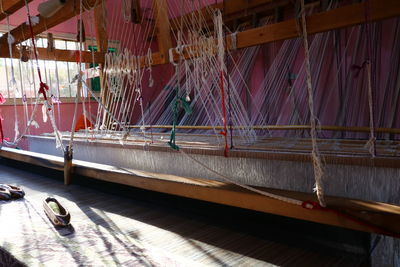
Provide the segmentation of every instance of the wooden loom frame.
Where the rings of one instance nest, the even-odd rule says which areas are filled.
[[[379,227],[389,232],[379,231],[337,215],[339,214],[318,210],[312,210],[263,196],[227,183],[200,179],[182,177],[128,169],[83,161],[73,160],[72,173],[97,179],[164,193],[201,200],[258,211],[309,221],[341,227],[361,231],[388,234],[400,234],[400,206],[377,202],[373,202],[335,197],[325,197],[329,207],[336,208],[360,220],[372,222]],[[0,157],[6,158],[61,171],[64,169],[64,159],[60,157],[3,147],[0,151]],[[260,188],[264,191],[300,200],[317,200],[314,194],[274,189]]]
[[[256,194],[225,183],[131,170],[123,170],[110,166],[73,160],[72,173],[108,181],[160,192],[270,213],[305,220],[348,228],[361,231],[383,233],[334,214],[318,210],[309,210]],[[327,197],[327,202],[329,206],[339,209],[359,219],[372,222],[376,225],[396,234],[400,234],[400,207],[395,205],[332,197]],[[310,34],[317,33],[360,24],[365,22],[365,3],[358,3],[311,15],[307,19],[307,26]],[[296,18],[270,25],[247,30],[237,34],[237,44],[233,46],[231,37],[227,37],[227,49],[242,48],[286,39],[299,37],[298,27]],[[58,170],[63,170],[64,161],[62,158],[37,153],[6,148],[1,148],[0,157],[6,158]],[[160,51],[153,53],[153,65],[164,64],[168,63],[168,52],[172,47],[169,22],[163,9],[164,0],[154,0],[160,17],[157,26],[158,30],[157,39]],[[79,0],[71,0],[61,10],[48,19],[41,18],[39,24],[34,26],[34,34],[38,34],[76,15]],[[396,0],[370,0],[371,12],[370,16],[372,21],[380,20],[400,15],[400,2]],[[76,62],[75,53],[70,51],[57,49],[53,52],[48,52],[47,49],[39,48],[39,59]],[[266,191],[302,200],[315,200],[315,195],[284,190],[268,189],[262,188]],[[11,31],[18,43],[30,37],[27,26],[22,24]],[[3,9],[10,15],[23,6],[24,0],[10,0],[5,2]],[[95,63],[104,64],[104,43],[98,43],[100,52],[94,52]],[[9,57],[6,51],[7,37],[3,35],[0,39],[0,57]],[[225,6],[226,10],[240,11],[242,0],[231,0],[231,6]],[[196,52],[196,47],[188,47],[183,50],[185,58],[192,57]],[[92,63],[92,53],[84,51],[82,55],[82,62]],[[104,40],[107,32],[97,27],[96,34],[98,40]],[[259,0],[251,2],[256,5],[269,4],[274,0]],[[95,20],[103,20],[99,7],[95,8]],[[19,58],[19,54],[14,50],[12,57]],[[98,2],[93,0],[86,1],[92,5]],[[178,54],[174,53],[174,59],[178,58]],[[144,57],[141,65],[145,65]]]

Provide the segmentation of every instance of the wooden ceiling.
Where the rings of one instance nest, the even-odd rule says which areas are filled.
[[[299,37],[298,23],[296,18],[283,20],[283,13],[295,13],[295,0],[227,0],[222,3],[214,4],[199,11],[212,23],[209,7],[223,9],[224,22],[233,30],[240,24],[245,24],[249,27],[237,33],[236,38],[237,43],[233,46],[230,36],[226,37],[227,49],[242,48],[287,39]],[[354,4],[350,1],[338,8],[326,11],[328,0],[306,1],[308,5],[313,5],[316,12],[307,17],[307,27],[310,34],[317,33],[360,24],[366,22],[366,10],[368,10],[370,21],[382,20],[391,17],[400,16],[400,0],[378,0],[358,1]],[[158,45],[161,51],[153,53],[153,65],[169,63],[168,52],[172,47],[171,31],[176,31],[180,17],[168,20],[165,8],[166,0],[153,0],[155,4],[158,23],[155,25]],[[32,28],[35,35],[55,26],[79,14],[79,0],[69,0],[56,14],[48,18],[40,17],[40,22]],[[67,50],[57,50],[49,53],[46,49],[39,49],[39,58],[75,62],[75,53]],[[24,23],[12,29],[11,33],[18,43],[30,38],[29,27]],[[3,10],[10,16],[25,5],[25,0],[3,0]],[[6,49],[8,36],[4,35],[0,40],[0,57],[10,57]],[[273,16],[275,23],[264,26],[257,26],[257,20],[265,16]],[[101,23],[96,23],[96,31],[97,39],[107,40],[105,29],[97,29]],[[98,51],[95,55],[95,61],[101,64],[104,60],[104,53]],[[83,53],[82,60],[86,62],[92,62],[92,57],[90,53]],[[184,53],[185,57],[195,54],[194,47],[188,47]],[[89,5],[94,5],[102,1],[86,0]],[[19,57],[18,51],[14,51],[12,57]],[[97,21],[105,18],[96,16]],[[5,18],[3,13],[0,18]],[[192,16],[187,14],[183,17]],[[175,52],[174,57],[178,57]]]

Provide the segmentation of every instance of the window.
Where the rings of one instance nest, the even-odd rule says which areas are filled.
[[[23,62],[19,59],[0,58],[0,93],[6,98],[21,98],[23,99],[36,97],[39,87],[39,79],[37,71],[36,62],[31,55],[31,59],[27,62]],[[78,74],[78,64],[71,62],[63,62],[51,60],[38,60],[39,65],[43,82],[45,82],[49,87],[49,95],[52,95],[58,98],[65,97],[75,97],[76,93],[76,86],[71,85],[71,81],[76,74]],[[55,39],[55,49],[77,50],[79,47],[79,43],[72,41]],[[38,38],[36,42],[37,47],[47,48],[47,38]],[[20,44],[24,45],[30,45],[31,41],[27,40]],[[12,73],[14,71],[15,83],[12,82]]]

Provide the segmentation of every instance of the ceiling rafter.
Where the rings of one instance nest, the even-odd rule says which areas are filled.
[[[79,9],[80,5],[78,0],[71,0],[67,1],[65,5],[53,15],[47,18],[37,15],[39,18],[39,23],[33,26],[33,34],[37,35],[59,24],[64,22],[69,19],[74,17],[79,14]],[[11,30],[10,33],[15,39],[15,44],[19,43],[31,38],[31,33],[29,27],[26,23],[23,23]],[[7,45],[7,35],[3,35],[5,36],[0,37],[0,46]],[[87,0],[86,2],[88,6],[93,6],[99,3],[99,1],[93,0]]]
[[[7,0],[5,1],[1,1],[1,3],[0,5],[2,10],[0,10],[0,21],[11,15],[20,9],[25,6],[25,0]],[[33,0],[27,0],[28,4],[29,3]]]

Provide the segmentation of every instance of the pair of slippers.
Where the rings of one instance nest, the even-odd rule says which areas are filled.
[[[25,196],[25,192],[19,187],[8,184],[0,184],[0,200],[6,200],[23,198]]]

